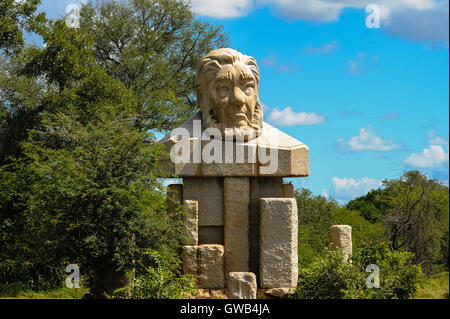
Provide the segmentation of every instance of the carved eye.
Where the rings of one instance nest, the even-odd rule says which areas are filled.
[[[244,88],[245,93],[248,95],[249,95],[253,94],[254,88],[254,84],[252,83],[247,83]]]
[[[228,85],[224,84],[218,86],[218,91],[219,95],[224,96],[228,95],[230,89]]]

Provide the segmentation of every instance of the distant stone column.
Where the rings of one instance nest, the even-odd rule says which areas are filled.
[[[249,236],[249,215],[250,193],[249,178],[245,177],[224,177],[224,235],[225,257],[225,267],[226,273],[233,272],[249,272],[250,249]]]
[[[262,288],[267,288],[296,287],[298,279],[298,220],[296,199],[290,198],[262,198],[260,201],[260,284]]]
[[[336,250],[340,247],[342,247],[343,259],[345,261],[349,260],[352,254],[352,227],[348,225],[332,225],[329,230],[329,236],[330,246],[331,250]]]

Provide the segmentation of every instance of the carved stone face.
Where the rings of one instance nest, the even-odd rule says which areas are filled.
[[[224,124],[228,128],[238,128],[250,126],[250,119],[253,119],[255,107],[257,102],[256,82],[249,67],[241,63],[233,65],[229,64],[222,67],[218,72],[210,85],[210,89],[212,101],[212,106],[217,116],[219,122]]]
[[[258,93],[259,77],[259,71],[255,60],[251,57],[243,55],[237,51],[227,48],[212,51],[207,55],[200,59],[196,78],[196,86],[197,100],[201,110],[204,128],[214,127],[220,129],[224,136],[230,134],[230,128],[233,136],[237,137],[241,135],[252,136],[257,136],[257,130],[262,127],[262,121],[263,115]]]

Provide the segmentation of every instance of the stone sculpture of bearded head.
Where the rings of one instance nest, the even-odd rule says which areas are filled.
[[[217,128],[221,131],[223,137],[232,135],[236,138],[252,138],[257,136],[258,130],[262,127],[263,119],[262,105],[259,100],[259,71],[256,60],[252,57],[244,55],[237,51],[229,48],[223,48],[212,51],[199,60],[195,82],[195,87],[198,104],[202,112],[202,122],[205,129],[210,127]]]

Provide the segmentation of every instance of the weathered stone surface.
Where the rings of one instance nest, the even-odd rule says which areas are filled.
[[[183,221],[184,223],[185,232],[183,240],[184,245],[198,245],[198,201],[194,200],[185,200],[184,205],[186,209],[186,214]]]
[[[226,177],[224,180],[224,201],[225,219],[224,234],[225,256],[225,266],[226,272],[249,272],[249,255],[250,251],[249,240],[249,196],[250,192],[249,179],[245,177]]]
[[[293,184],[283,184],[282,186],[283,192],[283,196],[281,197],[288,198],[294,198],[294,189]]]
[[[215,244],[207,244],[203,245],[198,245],[198,286],[201,288],[225,288],[224,279],[224,246]]]
[[[295,199],[289,198],[262,198],[260,201],[260,284],[262,288],[296,287],[298,278],[297,233],[298,225],[297,207]]]
[[[197,257],[198,253],[198,246],[185,245],[183,246],[182,247],[182,265],[183,273],[185,274],[189,274],[196,275],[196,274],[198,270],[198,261]]]
[[[165,162],[163,167],[165,172],[170,176],[175,174],[179,177],[192,177],[196,176],[213,177],[238,176],[267,176],[290,177],[304,177],[309,175],[309,151],[307,146],[301,142],[264,122],[259,136],[243,143],[231,143],[233,150],[230,155],[225,151],[227,143],[221,143],[222,155],[222,163],[210,162],[205,162],[202,155],[204,148],[208,146],[208,141],[202,140],[201,136],[202,132],[194,132],[194,128],[193,121],[201,121],[202,113],[198,112],[181,126],[185,130],[184,135],[190,141],[185,145],[190,145],[188,149],[189,155],[189,160],[175,164],[169,160]],[[176,137],[171,137],[170,133],[159,142],[165,145],[167,151],[169,152],[176,143],[180,143]],[[244,162],[240,163],[236,161],[236,147],[244,149]],[[249,153],[256,154],[256,164],[254,161],[254,156],[248,156]],[[232,163],[226,161],[228,157],[232,158]],[[200,160],[194,163],[194,159]],[[214,143],[220,143],[219,140]]]
[[[278,298],[287,298],[289,295],[294,293],[295,292],[295,288],[289,287],[282,287],[278,288],[272,288],[265,291],[265,295],[266,295]]]
[[[330,248],[335,251],[338,247],[342,247],[343,258],[345,262],[351,257],[352,253],[352,227],[348,225],[334,225],[330,227],[329,232]]]
[[[250,180],[250,242],[250,271],[256,274],[257,282],[259,282],[259,258],[260,254],[259,243],[259,198],[278,198],[283,197],[282,189],[283,179],[280,177],[251,177]]]
[[[228,274],[227,285],[227,294],[228,298],[233,299],[256,299],[257,295],[257,286],[256,277],[254,273],[248,272],[232,272]]]
[[[213,128],[222,132],[222,135],[238,137],[248,133],[255,134],[258,129],[262,127],[263,114],[262,105],[259,99],[259,70],[255,59],[230,48],[219,48],[210,52],[199,60],[197,70],[195,81],[195,85],[197,100],[199,107],[203,113],[204,128]],[[248,87],[243,94],[239,81],[244,74]],[[236,100],[240,101],[239,107],[236,107]],[[230,89],[226,90],[222,89],[224,85]],[[216,67],[210,68],[213,63]]]
[[[199,202],[198,226],[224,226],[224,197],[223,180],[219,178],[184,178],[183,184],[184,182],[183,200],[195,200]]]
[[[182,204],[183,200],[182,195],[183,197],[183,184],[172,184],[167,186],[167,207],[169,215],[171,215],[175,214],[178,207],[178,206]]]

